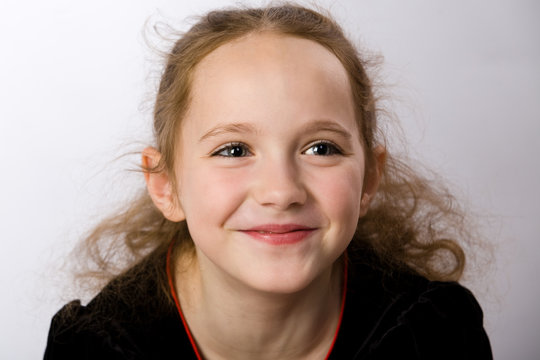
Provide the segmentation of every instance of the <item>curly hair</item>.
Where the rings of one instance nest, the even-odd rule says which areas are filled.
[[[325,47],[337,57],[347,72],[354,101],[356,120],[359,126],[359,135],[366,154],[366,172],[372,171],[375,166],[375,148],[380,144],[386,146],[389,140],[383,133],[377,99],[372,81],[366,71],[369,63],[348,39],[338,24],[329,15],[293,4],[286,3],[282,5],[263,8],[241,8],[213,11],[202,17],[178,39],[167,56],[154,107],[154,126],[155,146],[162,156],[158,167],[143,171],[167,171],[171,177],[174,171],[178,129],[190,103],[190,93],[194,70],[203,58],[221,45],[252,33],[264,31],[311,40]],[[376,259],[375,263],[391,271],[398,269],[416,272],[432,280],[459,280],[465,267],[465,254],[459,242],[467,241],[468,230],[464,220],[466,215],[456,204],[455,198],[440,181],[419,171],[417,167],[391,153],[387,153],[385,165],[381,170],[381,184],[366,215],[359,219],[356,232],[347,250],[358,253],[368,250]],[[121,273],[143,259],[155,258],[149,253],[164,252],[171,239],[175,239],[177,246],[175,251],[188,252],[194,249],[185,221],[177,223],[167,220],[153,204],[146,191],[142,191],[124,210],[105,219],[89,233],[82,245],[93,265],[86,275],[106,280]]]

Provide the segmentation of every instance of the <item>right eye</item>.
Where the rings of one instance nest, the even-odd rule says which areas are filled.
[[[241,143],[233,142],[235,143],[229,143],[219,148],[211,154],[211,156],[230,157],[244,157],[252,155],[251,151],[249,149],[245,144]]]

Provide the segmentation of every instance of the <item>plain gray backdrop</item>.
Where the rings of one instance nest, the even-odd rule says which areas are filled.
[[[0,359],[34,359],[42,357],[51,316],[72,296],[66,289],[70,279],[61,273],[62,262],[85,230],[135,187],[142,185],[142,176],[125,171],[134,167],[131,158],[114,159],[130,150],[139,150],[150,140],[151,101],[160,60],[142,39],[146,21],[165,20],[183,30],[186,17],[234,3],[226,1],[140,1],[130,0],[78,2],[63,0],[3,0],[0,6],[0,149],[3,157],[0,184],[0,233],[2,237],[0,272],[2,295],[0,299]],[[381,77],[393,101],[389,103],[407,134],[411,155],[423,160],[457,187],[478,214],[489,242],[498,245],[490,271],[477,278],[470,272],[465,283],[476,293],[485,311],[485,320],[496,359],[539,359],[540,310],[537,302],[540,295],[540,244],[538,239],[540,207],[540,109],[540,3],[533,0],[464,0],[446,1],[424,0],[322,0],[318,2],[334,14],[354,41],[384,56]]]

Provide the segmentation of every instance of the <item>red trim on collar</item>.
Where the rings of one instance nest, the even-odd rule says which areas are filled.
[[[343,264],[344,269],[342,289],[342,295],[340,309],[340,313],[337,327],[334,336],[332,343],[328,352],[324,360],[328,360],[332,352],[338,336],[342,321],[343,317],[347,292],[348,284],[348,257],[345,251],[343,258]]]
[[[185,330],[196,356],[198,360],[203,360],[199,352],[193,337],[190,331],[182,311],[176,292],[173,280],[171,273],[171,255],[173,246],[175,241],[173,240],[170,244],[167,252],[166,265],[166,269],[168,281],[172,297],[173,297],[175,304],[182,321]]]

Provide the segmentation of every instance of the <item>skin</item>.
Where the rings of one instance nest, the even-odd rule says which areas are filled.
[[[354,114],[352,96],[346,72],[337,58],[321,45],[309,40],[266,32],[249,35],[219,47],[200,62],[195,71],[190,108],[181,126],[175,174],[178,186],[173,189],[167,173],[145,173],[149,191],[157,207],[172,221],[186,220],[196,248],[196,259],[180,260],[176,265],[176,281],[182,309],[199,347],[207,359],[276,359],[322,359],[329,350],[337,325],[340,310],[342,267],[338,260],[352,239],[358,219],[365,213],[376,190],[378,179],[365,181],[365,159]],[[151,166],[158,163],[160,154],[154,149],[148,147],[143,153],[144,165]]]

